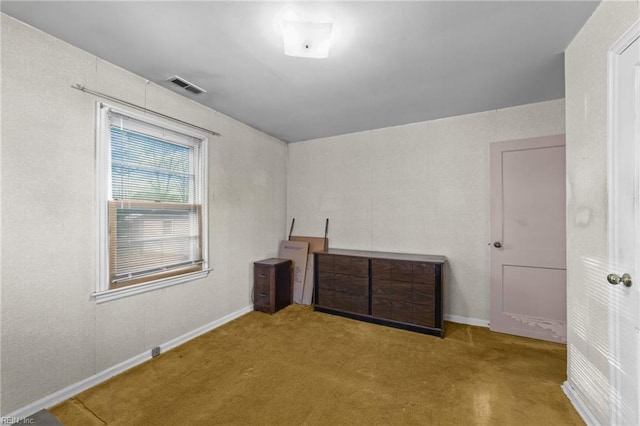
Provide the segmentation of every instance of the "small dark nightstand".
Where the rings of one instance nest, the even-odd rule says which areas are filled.
[[[287,259],[270,258],[256,262],[254,262],[254,287],[253,294],[254,310],[272,314],[281,309],[291,304],[291,273],[292,261]]]

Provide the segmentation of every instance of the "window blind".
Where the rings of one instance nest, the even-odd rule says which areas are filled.
[[[109,112],[110,161],[109,222],[109,256],[110,288],[116,288],[194,271],[202,270],[203,257],[202,244],[202,195],[200,190],[203,178],[200,166],[200,149],[201,143],[199,139],[113,112]]]

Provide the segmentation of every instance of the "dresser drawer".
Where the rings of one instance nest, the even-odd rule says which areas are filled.
[[[436,326],[434,305],[422,305],[414,304],[412,307],[412,322],[419,325],[430,327],[434,327]]]
[[[435,287],[436,279],[436,265],[429,263],[413,263],[413,282],[418,283],[430,285],[432,288]]]
[[[412,290],[412,299],[413,303],[424,305],[435,305],[435,285],[425,284],[413,283]]]
[[[368,259],[364,258],[345,256],[335,256],[334,267],[334,272],[339,274],[352,275],[368,278],[369,274],[369,264]]]
[[[339,310],[347,312],[351,312],[365,315],[368,314],[368,295],[350,294],[322,288],[318,288],[316,305]]]
[[[319,286],[317,294],[317,300],[315,301],[316,305],[336,309],[345,310],[348,305],[348,298],[344,294],[338,293],[333,290],[320,287]]]
[[[388,319],[408,323],[412,323],[412,304],[407,302],[400,301],[379,297],[373,297],[372,302],[372,316],[382,319]]]
[[[368,295],[368,279],[365,277],[354,276],[320,271],[318,278],[318,285],[320,289],[323,289],[357,295]]]
[[[404,302],[392,301],[392,308],[391,319],[397,321],[408,323],[411,323],[413,318],[412,313],[412,304]]]
[[[436,265],[431,263],[423,262],[418,262],[398,260],[372,259],[372,275],[374,279],[388,280],[406,282],[418,283],[435,285],[436,279]]]
[[[374,280],[372,284],[372,293],[374,297],[382,297],[397,301],[411,303],[413,300],[413,292],[412,283],[386,280]]]
[[[318,261],[318,266],[320,271],[331,272],[346,275],[351,275],[368,278],[369,274],[369,262],[367,258],[364,258],[352,256],[343,256],[319,254],[317,257]]]
[[[333,273],[334,271],[334,260],[335,256],[318,253],[316,253],[315,258],[315,262],[319,271]]]
[[[408,303],[380,297],[372,297],[372,316],[376,318],[392,320],[429,327],[436,327],[435,314],[435,305],[424,305],[413,303]]]
[[[413,262],[396,260],[391,260],[391,279],[395,281],[413,282]]]
[[[391,260],[383,259],[372,259],[371,264],[372,262],[372,275],[373,279],[387,280],[391,280]]]
[[[402,302],[424,304],[435,304],[435,286],[427,284],[413,283],[409,283],[400,281],[380,280],[372,280],[372,293],[373,297],[382,297]]]
[[[360,295],[350,295],[350,311],[356,313],[364,315],[368,315],[369,305],[369,300],[368,296]]]
[[[391,319],[392,305],[392,300],[382,297],[375,297],[375,295],[372,299],[372,316],[383,319]]]

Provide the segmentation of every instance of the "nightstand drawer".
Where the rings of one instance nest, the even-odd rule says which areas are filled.
[[[271,276],[272,271],[273,273],[273,268],[266,267],[262,266],[254,266],[254,281],[256,284],[259,283],[264,283],[268,284],[270,282]]]

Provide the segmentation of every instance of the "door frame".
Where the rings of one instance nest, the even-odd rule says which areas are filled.
[[[618,266],[620,262],[619,245],[619,236],[623,231],[619,228],[617,220],[621,196],[616,179],[616,172],[619,158],[624,155],[619,148],[617,129],[618,112],[617,107],[618,96],[616,92],[618,63],[619,56],[640,37],[640,19],[628,29],[613,45],[608,51],[607,56],[607,166],[608,218],[607,230],[608,248],[608,264],[610,271],[618,273]],[[621,350],[614,340],[620,326],[620,317],[617,310],[612,309],[612,302],[616,296],[613,292],[621,290],[616,287],[609,286],[608,316],[609,352],[614,361],[618,361]],[[621,422],[621,413],[617,406],[612,402],[617,400],[616,394],[622,379],[619,369],[615,367],[616,362],[610,362],[609,366],[610,406],[610,422],[615,425]],[[638,194],[640,178],[640,171],[638,165],[640,149],[634,149],[634,194]],[[635,234],[635,241],[640,241],[640,213],[637,198],[634,204]],[[639,265],[640,246],[635,249],[636,265]],[[638,120],[636,120],[635,133],[637,140],[639,135]],[[640,393],[636,402],[640,409]],[[608,285],[603,276],[603,283]]]
[[[609,259],[617,259],[618,232],[617,225],[613,219],[617,210],[617,201],[621,198],[616,184],[614,172],[617,164],[617,133],[614,124],[617,120],[618,112],[616,106],[617,97],[615,91],[617,83],[616,74],[618,66],[618,58],[636,39],[640,38],[640,21],[638,21],[609,49],[607,60],[607,163],[608,214],[608,247]],[[636,169],[636,178],[638,175]]]

